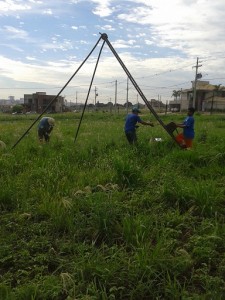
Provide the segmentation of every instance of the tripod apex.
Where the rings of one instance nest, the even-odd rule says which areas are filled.
[[[101,38],[104,40],[107,40],[108,39],[108,35],[106,33],[102,33],[104,34],[101,34]]]

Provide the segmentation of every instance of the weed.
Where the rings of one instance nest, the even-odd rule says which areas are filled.
[[[138,133],[138,147],[130,147],[126,140],[123,130],[124,115],[95,112],[86,114],[76,142],[74,145],[74,127],[78,122],[80,114],[55,114],[56,125],[49,144],[38,145],[36,129],[32,129],[14,150],[9,149],[34,120],[26,117],[16,118],[0,114],[1,139],[8,145],[0,154],[0,192],[1,225],[0,270],[1,276],[0,299],[7,300],[27,299],[31,300],[100,299],[224,299],[224,285],[225,268],[224,187],[225,174],[224,163],[224,116],[216,116],[196,115],[196,134],[193,151],[181,151],[160,125],[154,128],[142,127]],[[175,122],[182,122],[183,115],[161,116],[167,124],[173,117]],[[153,143],[148,141],[155,137],[161,137],[163,141]]]

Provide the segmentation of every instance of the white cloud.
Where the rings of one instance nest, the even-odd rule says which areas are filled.
[[[21,61],[17,61],[0,56],[1,74],[11,78],[11,79],[22,82],[27,82],[25,83],[33,82],[45,84],[56,84],[56,82],[60,82],[62,84],[68,78],[70,71],[72,75],[72,67],[71,63],[60,63],[48,62],[41,66],[40,64],[34,64],[24,63]],[[34,58],[30,58],[28,59],[34,61]],[[47,82],[45,81],[47,77]]]
[[[80,40],[80,42],[79,40],[80,44],[85,45],[90,44],[88,42],[84,40]]]
[[[203,0],[119,0],[92,0],[88,1],[80,0],[48,0],[44,1],[26,0],[0,0],[0,13],[5,15],[1,20],[0,32],[3,38],[2,43],[2,55],[0,64],[4,71],[0,76],[9,78],[27,83],[34,82],[46,83],[46,77],[49,84],[62,83],[74,69],[74,63],[80,64],[84,54],[89,52],[99,36],[99,31],[109,32],[109,39],[124,61],[132,74],[138,78],[142,76],[153,76],[150,83],[146,80],[146,85],[162,86],[184,81],[190,82],[194,75],[193,65],[195,65],[196,57],[218,58],[224,56],[225,38],[225,21],[224,0],[211,1]],[[118,79],[125,75],[117,63],[110,50],[106,47],[104,51],[104,57],[98,67],[97,78],[104,81],[110,78]],[[212,78],[215,73],[217,78],[224,73],[224,59],[221,63],[204,61],[201,71],[207,73]],[[87,75],[90,79],[90,70],[95,62],[95,58],[84,65],[81,71],[83,82],[88,82]],[[190,68],[182,70],[174,74],[166,72],[172,68],[181,67],[191,59]],[[166,75],[158,75],[164,71]],[[68,61],[62,61],[65,56]],[[140,81],[144,85],[144,79]],[[6,16],[11,16],[7,20]]]
[[[28,56],[26,56],[26,59],[31,61],[35,61],[36,59],[36,58]]]
[[[115,28],[110,25],[105,25],[103,26],[97,26],[97,28],[100,28],[102,30],[111,31],[115,31]]]
[[[115,49],[128,48],[134,47],[132,46],[137,42],[134,40],[117,40],[112,43]]]
[[[111,1],[109,0],[92,0],[92,2],[97,4],[96,8],[93,11],[93,13],[100,16],[101,17],[106,17],[112,14],[113,12],[113,8],[110,7],[110,5]]]
[[[23,52],[25,51],[21,48],[13,44],[9,44],[1,43],[0,46],[9,48],[18,52]]]
[[[42,4],[43,2],[44,1],[33,0],[29,0],[27,1],[35,4]]]
[[[0,14],[5,13],[20,11],[26,11],[31,9],[31,7],[30,5],[18,3],[18,1],[9,0],[5,0],[0,2]]]
[[[6,35],[7,33],[7,38],[10,39],[27,39],[28,37],[28,33],[24,30],[16,28],[12,26],[4,26],[4,31]]]
[[[57,37],[53,37],[52,39],[52,43],[45,43],[41,45],[42,51],[51,50],[55,51],[55,52],[59,50],[63,51],[67,51],[73,49],[73,42],[72,44],[71,40],[65,39],[61,41],[58,41]]]
[[[76,30],[83,29],[87,29],[87,26],[83,25],[78,25],[80,26],[71,26],[71,29]]]
[[[43,14],[48,15],[52,15],[53,13],[51,9],[47,9],[43,11]]]
[[[150,45],[154,44],[154,42],[149,40],[145,40],[146,45]]]
[[[117,16],[121,20],[126,20],[127,22],[145,25],[151,30],[153,36],[157,37],[157,45],[163,47],[168,47],[181,50],[185,53],[189,55],[195,56],[200,53],[206,54],[211,52],[215,46],[222,51],[223,46],[221,42],[221,37],[224,36],[225,14],[223,9],[221,9],[224,2],[221,0],[216,1],[215,3],[203,0],[199,1],[192,1],[176,0],[172,1],[154,0],[133,1],[140,5]],[[146,5],[141,7],[140,3]],[[211,39],[211,46],[208,44]]]

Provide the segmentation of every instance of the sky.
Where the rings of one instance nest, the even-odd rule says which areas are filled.
[[[127,98],[132,103],[143,102],[114,54],[102,38],[101,34],[106,33],[110,43],[148,100],[159,99],[165,103],[173,99],[173,91],[190,88],[195,77],[197,61],[199,61],[198,73],[202,74],[202,79],[216,85],[225,85],[225,17],[224,0],[132,0],[88,0],[0,0],[0,99],[6,99],[14,95],[16,99],[23,98],[24,94],[31,94],[37,92],[45,92],[51,95],[63,95],[68,103],[75,102],[84,102],[88,96],[88,103],[101,102],[125,103]]]

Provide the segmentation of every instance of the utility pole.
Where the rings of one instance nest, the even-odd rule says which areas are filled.
[[[77,91],[76,93],[76,111],[77,109]]]
[[[128,94],[129,86],[128,88],[129,83],[129,79],[127,76],[127,94],[126,101],[126,105],[127,115],[128,113]]]
[[[196,105],[196,93],[197,79],[202,77],[202,75],[200,74],[198,74],[198,68],[202,66],[203,65],[199,65],[199,59],[197,56],[197,61],[196,66],[193,66],[193,68],[196,68],[195,77],[194,85],[193,98],[193,106],[195,109]],[[197,111],[198,109],[198,102],[197,104]]]
[[[181,87],[180,94],[180,113],[182,110],[182,97],[183,99],[182,94],[182,89]]]
[[[161,113],[161,96],[160,94],[159,103],[159,110]]]
[[[117,109],[117,79],[115,82],[115,113]]]
[[[167,114],[168,104],[168,100],[166,100],[165,111],[165,116]]]
[[[97,89],[95,86],[95,99],[94,104],[96,108],[96,97],[98,96]]]
[[[160,95],[158,93],[158,103],[159,113],[160,111]]]

